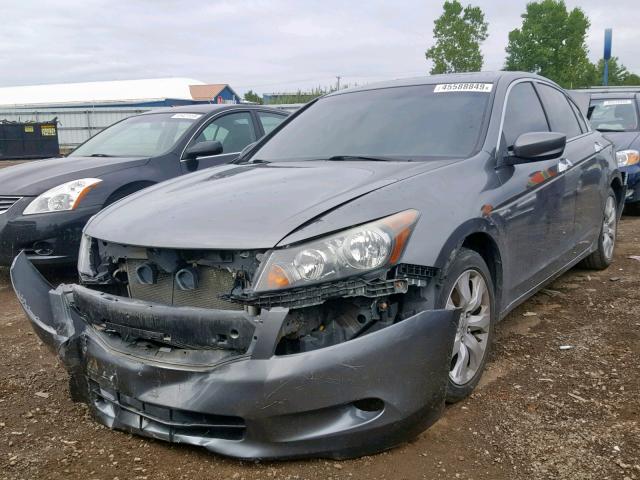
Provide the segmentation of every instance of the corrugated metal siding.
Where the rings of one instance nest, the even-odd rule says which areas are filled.
[[[60,147],[67,151],[79,145],[103,129],[120,120],[152,109],[150,108],[134,108],[122,107],[106,108],[102,107],[97,109],[77,108],[68,108],[14,109],[0,108],[0,120],[23,122],[34,122],[52,120],[54,116],[58,118],[58,131]]]

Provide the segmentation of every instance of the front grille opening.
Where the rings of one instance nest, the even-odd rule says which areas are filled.
[[[21,199],[21,197],[11,196],[0,196],[0,214],[1,214],[5,212]]]
[[[121,416],[125,416],[129,419],[131,415],[138,415],[138,422],[135,428],[141,431],[149,430],[151,432],[162,430],[172,441],[175,436],[190,436],[231,440],[243,440],[246,430],[245,421],[241,417],[211,414],[170,408],[155,404],[140,401],[134,398],[108,388],[102,387],[94,380],[88,379],[91,399],[94,406],[102,413],[117,419]]]
[[[197,288],[190,290],[184,290],[179,287],[174,275],[161,271],[157,272],[154,284],[148,284],[140,283],[136,272],[138,268],[148,261],[141,259],[127,259],[126,267],[129,283],[129,290],[131,298],[167,305],[226,310],[244,310],[241,304],[230,302],[220,299],[220,295],[230,294],[234,286],[235,281],[232,273],[225,269],[203,266],[197,266],[198,283]]]

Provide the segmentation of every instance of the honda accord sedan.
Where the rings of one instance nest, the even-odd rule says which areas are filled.
[[[87,403],[97,420],[108,427],[168,441],[202,446],[214,452],[241,458],[350,457],[387,449],[420,433],[441,415],[446,402],[457,402],[470,395],[483,373],[497,322],[544,285],[581,261],[587,268],[604,269],[612,262],[618,218],[626,191],[610,143],[590,127],[572,100],[554,82],[527,73],[499,72],[414,78],[335,92],[304,107],[234,163],[179,178],[132,195],[95,216],[84,229],[78,264],[81,283],[51,287],[22,254],[15,260],[11,273],[14,287],[36,332],[59,355],[69,372],[72,398]]]
[[[103,208],[132,193],[159,182],[196,170],[228,162],[236,158],[241,150],[272,130],[287,117],[287,113],[280,110],[242,105],[193,105],[156,110],[125,119],[102,131],[79,147],[67,157],[42,160],[5,168],[0,171],[0,265],[9,265],[17,253],[24,250],[32,261],[41,264],[75,264],[82,231],[88,219]]]

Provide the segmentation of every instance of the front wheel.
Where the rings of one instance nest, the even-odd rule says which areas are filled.
[[[494,288],[489,270],[484,260],[477,252],[463,248],[459,252],[447,271],[445,279],[437,299],[437,308],[460,309],[461,313],[452,352],[446,399],[447,403],[454,403],[469,396],[479,381],[485,366],[493,337],[493,329],[496,317]]]
[[[592,253],[584,260],[583,265],[587,268],[597,270],[604,270],[612,263],[617,235],[618,213],[617,204],[617,198],[613,190],[609,188],[609,192],[605,204],[601,229],[596,250]]]

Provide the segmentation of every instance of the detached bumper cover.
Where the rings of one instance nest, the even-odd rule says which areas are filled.
[[[96,419],[109,427],[163,440],[202,446],[216,453],[243,458],[286,458],[308,456],[340,458],[362,455],[389,448],[418,434],[434,422],[442,412],[457,315],[455,311],[425,311],[385,329],[334,346],[295,355],[275,356],[274,351],[287,310],[274,308],[255,318],[253,341],[246,352],[220,349],[186,350],[136,346],[123,340],[121,336],[107,333],[88,323],[73,302],[73,286],[61,286],[53,290],[30,263],[23,253],[14,262],[11,272],[14,288],[36,332],[59,356],[69,372],[72,398],[88,403]]]

